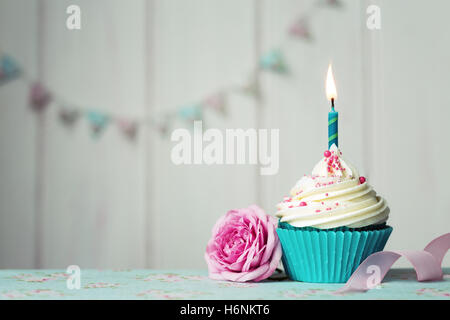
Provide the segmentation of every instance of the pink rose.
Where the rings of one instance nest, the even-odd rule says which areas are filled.
[[[263,210],[255,205],[246,208],[228,211],[226,215],[222,216],[216,223],[212,230],[212,237],[209,241],[206,250],[205,257],[209,271],[209,277],[216,280],[226,280],[243,282],[248,281],[259,281],[267,278],[272,275],[280,260],[282,253],[281,246],[276,232],[277,220],[273,217],[265,214]]]

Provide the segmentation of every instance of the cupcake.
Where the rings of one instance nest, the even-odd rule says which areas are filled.
[[[389,214],[389,209],[385,199],[378,195],[368,183],[349,162],[343,159],[341,151],[333,144],[330,149],[324,152],[324,156],[314,168],[311,175],[306,175],[300,179],[292,189],[289,196],[284,198],[282,202],[278,204],[276,216],[280,218],[277,230],[283,251],[282,262],[287,275],[293,280],[309,282],[339,283],[346,282],[362,261],[371,254],[383,249],[393,229],[386,224]]]

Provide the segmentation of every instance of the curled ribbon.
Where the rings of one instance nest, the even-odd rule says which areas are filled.
[[[376,286],[381,283],[386,274],[394,263],[401,257],[405,257],[412,265],[415,270],[418,281],[433,281],[442,280],[443,276],[442,266],[442,261],[446,253],[450,248],[450,232],[433,240],[421,251],[383,251],[374,253],[366,258],[355,271],[343,287],[335,292],[339,294],[351,292],[364,292]]]

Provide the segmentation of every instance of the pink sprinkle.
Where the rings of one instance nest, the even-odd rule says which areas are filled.
[[[326,208],[326,210],[331,210],[333,208],[328,207],[330,208]]]
[[[366,183],[366,178],[364,176],[360,176],[359,179],[359,180],[362,185],[365,181]]]
[[[293,208],[292,204],[291,206],[287,207],[289,208]]]
[[[324,195],[328,197],[329,194],[327,193]]]
[[[316,212],[317,213],[318,213],[322,211],[318,209],[314,211]]]
[[[306,206],[307,204],[307,203],[303,201],[299,203],[299,206]]]
[[[327,149],[324,153],[324,156],[327,158],[331,156],[331,152],[328,150]]]
[[[321,202],[322,206],[324,203],[325,202]]]
[[[336,206],[338,206],[340,204],[336,202]]]

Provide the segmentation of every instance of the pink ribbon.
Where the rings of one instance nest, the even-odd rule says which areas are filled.
[[[343,287],[336,291],[336,293],[360,292],[364,292],[376,286],[381,283],[386,274],[394,263],[402,256],[406,258],[412,265],[415,270],[418,281],[433,281],[442,280],[443,276],[442,266],[442,261],[446,253],[450,248],[450,232],[433,240],[427,245],[423,251],[383,251],[374,253],[365,259],[355,271]]]

